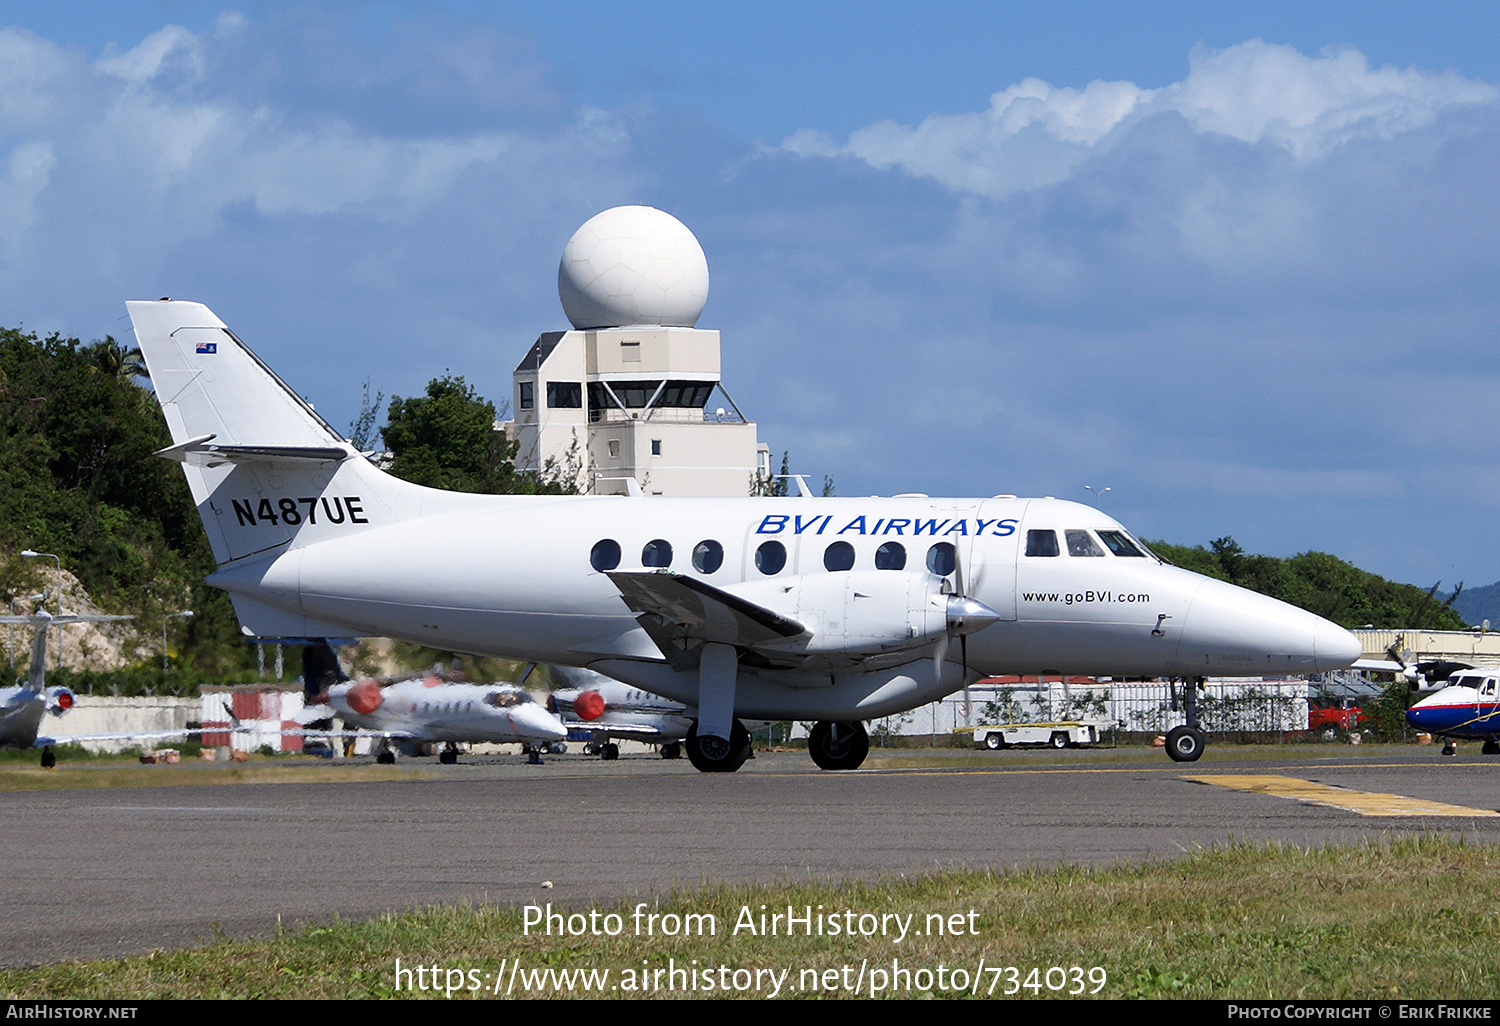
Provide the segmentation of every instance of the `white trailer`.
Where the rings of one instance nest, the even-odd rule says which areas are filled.
[[[1043,722],[975,727],[973,731],[974,744],[979,747],[995,750],[1016,745],[1046,745],[1056,749],[1092,745],[1099,741],[1099,725],[1090,721],[1067,721],[1063,722]]]

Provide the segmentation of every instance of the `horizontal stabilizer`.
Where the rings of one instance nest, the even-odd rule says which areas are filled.
[[[209,433],[157,451],[154,455],[179,462],[200,466],[214,467],[238,463],[300,461],[323,463],[340,461],[349,457],[353,452],[348,448],[332,446],[216,445],[211,443],[216,436]]]

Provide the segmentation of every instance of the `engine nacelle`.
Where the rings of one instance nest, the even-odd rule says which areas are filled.
[[[55,716],[60,716],[72,708],[76,701],[75,695],[67,687],[55,686],[47,689],[46,694],[46,703],[48,712]]]
[[[802,624],[808,632],[780,643],[764,643],[757,647],[818,655],[872,655],[925,647],[950,634],[969,634],[1001,618],[981,602],[949,594],[946,579],[929,573],[874,570],[835,572],[760,581],[724,589]]]

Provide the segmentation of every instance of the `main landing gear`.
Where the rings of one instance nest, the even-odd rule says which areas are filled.
[[[809,736],[809,754],[819,767],[826,770],[847,770],[854,769],[861,765],[868,753],[869,747],[868,734],[860,721],[817,721]]]
[[[750,755],[750,738],[748,732],[740,721],[736,719],[733,724],[729,741],[713,735],[699,736],[697,722],[690,728],[685,744],[688,757],[693,766],[701,772],[733,772],[739,769]]]

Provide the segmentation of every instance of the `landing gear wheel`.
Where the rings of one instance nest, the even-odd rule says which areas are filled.
[[[43,769],[51,769],[55,767],[56,763],[56,757],[50,745],[44,747],[40,759],[40,764]]]
[[[600,751],[601,759],[605,761],[614,761],[619,759],[619,748],[617,744],[612,742],[606,742],[600,746]]]
[[[1493,738],[1485,741],[1482,746],[1481,752],[1485,755],[1500,755],[1500,742]]]
[[[1445,743],[1440,753],[1445,756],[1454,756],[1456,753],[1456,746],[1454,742],[1450,740]]]
[[[1000,750],[1004,745],[1003,738],[1001,734],[997,732],[992,732],[986,735],[985,742],[985,747],[990,750]]]
[[[857,721],[817,721],[809,736],[809,752],[814,762],[821,768],[827,770],[847,770],[859,768],[869,751],[868,735],[862,723]]]
[[[688,757],[693,766],[701,772],[733,772],[739,769],[750,755],[750,740],[748,732],[739,721],[735,720],[731,731],[732,737],[727,740],[710,735],[698,736],[696,721],[691,728],[685,743]]]
[[[1168,732],[1166,746],[1167,753],[1172,760],[1178,762],[1193,762],[1199,759],[1206,745],[1206,739],[1202,733],[1186,726],[1177,726]]]
[[[1064,732],[1059,731],[1053,733],[1049,740],[1050,746],[1054,749],[1061,750],[1067,748],[1068,744],[1068,735]]]
[[[376,757],[377,764],[386,765],[394,764],[395,760],[395,753],[388,749],[380,751]]]
[[[675,741],[661,745],[661,757],[665,760],[674,760],[680,758],[682,751],[682,746],[680,742]]]
[[[445,765],[454,765],[457,761],[458,754],[457,749],[450,746],[439,753],[439,763]]]

